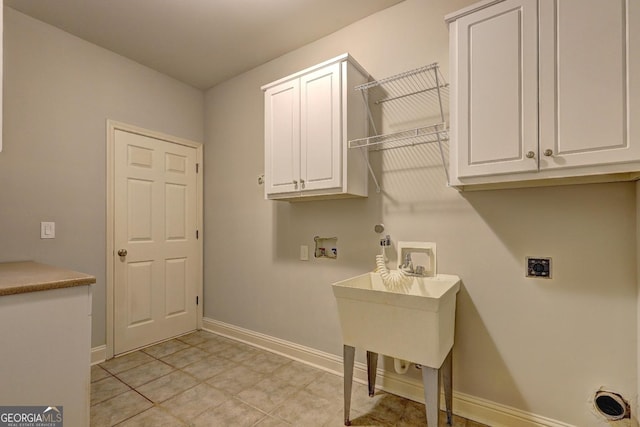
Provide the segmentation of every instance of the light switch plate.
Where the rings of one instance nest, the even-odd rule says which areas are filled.
[[[304,261],[308,261],[309,259],[309,247],[306,245],[301,245],[300,248],[300,260]]]
[[[51,239],[55,238],[55,222],[41,222],[41,239]]]

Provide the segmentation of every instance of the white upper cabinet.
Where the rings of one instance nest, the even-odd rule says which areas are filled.
[[[366,107],[362,99],[358,99],[354,87],[367,81],[369,76],[347,53],[338,57],[262,87],[265,94],[265,198],[270,199],[295,200],[309,200],[315,198],[367,197],[367,176],[366,156],[358,152],[349,152],[347,140],[367,136]]]
[[[299,141],[300,117],[299,97],[300,89],[299,78],[270,87],[265,93],[265,134],[266,150],[265,154],[266,166],[265,174],[267,194],[288,193],[298,190],[298,181],[300,177],[300,145]]]
[[[342,144],[340,74],[340,64],[335,63],[300,77],[301,88],[300,95],[300,168],[301,186],[303,190],[320,190],[330,188],[336,188],[341,186],[341,170]]]
[[[639,107],[640,95],[640,36],[640,2],[632,0],[493,0],[481,2],[447,17],[450,24],[452,92],[450,169],[454,186],[519,182],[529,186],[534,181],[562,178],[562,182],[589,182],[633,179],[640,170]]]
[[[508,0],[496,5],[462,17],[456,23],[456,31],[459,77],[451,83],[455,85],[454,96],[458,106],[455,135],[458,146],[458,177],[537,170],[536,160],[527,158],[525,153],[538,151],[537,54],[537,0]]]
[[[634,133],[635,141],[631,142],[627,121],[630,117],[630,102],[627,84],[631,72],[640,72],[638,68],[630,70],[629,65],[640,53],[637,45],[633,47],[633,52],[629,49],[627,35],[630,24],[635,24],[634,32],[640,31],[640,15],[635,14],[632,21],[626,0],[540,0],[540,20],[543,27],[540,49],[540,123],[542,160],[541,168],[559,168],[625,162],[631,160],[640,160],[640,141]],[[640,110],[635,107],[636,121]],[[630,0],[629,2],[638,4],[638,0]],[[634,101],[640,101],[637,95]]]

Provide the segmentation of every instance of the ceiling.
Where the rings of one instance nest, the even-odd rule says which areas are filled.
[[[403,0],[4,0],[5,5],[198,88],[205,89],[329,34],[369,15],[398,3]]]

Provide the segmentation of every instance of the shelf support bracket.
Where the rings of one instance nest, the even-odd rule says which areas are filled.
[[[378,135],[376,127],[371,111],[369,103],[368,95],[368,91],[364,90],[360,90],[361,96],[366,109],[370,125],[373,131],[374,135]],[[381,188],[374,172],[370,163],[368,153],[362,150],[368,150],[368,147],[365,146],[365,147],[360,149],[360,151],[363,156],[368,168],[370,174],[375,184],[376,188],[376,193],[381,193]]]
[[[360,90],[362,97],[368,116],[369,122],[373,130],[374,135],[378,135],[378,134],[372,114],[370,108],[368,96],[368,92],[365,90]]]
[[[362,148],[361,147],[360,151],[367,165],[370,174],[375,184],[376,188],[376,193],[380,193],[381,192],[381,188],[379,184],[375,174],[369,160],[367,153],[362,150],[367,150],[366,146]]]

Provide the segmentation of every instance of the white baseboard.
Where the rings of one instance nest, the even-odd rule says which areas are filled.
[[[91,365],[95,365],[104,362],[106,359],[106,345],[100,345],[102,346],[95,347],[91,349]]]
[[[260,333],[208,318],[203,318],[202,326],[204,330],[214,333],[279,354],[326,371],[343,376],[342,357],[338,356]],[[453,390],[453,408],[456,415],[485,424],[497,427],[573,427],[568,424],[459,392]],[[385,371],[379,369],[377,375],[379,388],[391,393],[416,401],[424,403],[423,385],[420,381],[393,372]],[[354,369],[354,381],[366,384],[367,380],[366,364],[355,362]]]

